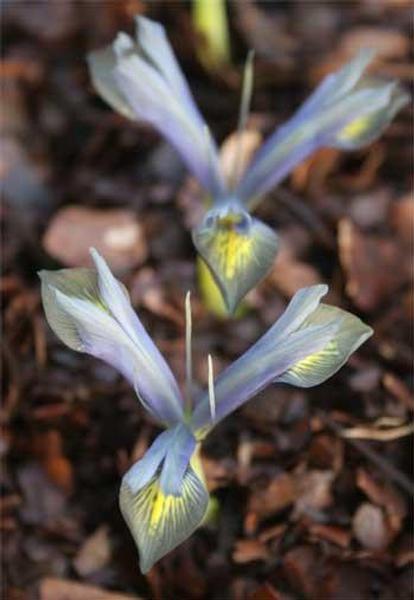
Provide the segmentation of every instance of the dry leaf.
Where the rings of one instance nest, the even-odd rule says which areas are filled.
[[[296,259],[291,253],[288,248],[281,246],[279,251],[273,268],[268,277],[274,285],[284,296],[289,297],[293,296],[298,290],[304,287],[315,285],[321,283],[321,277],[318,271],[311,265]]]
[[[243,564],[254,561],[266,561],[269,557],[269,551],[266,546],[266,545],[258,540],[250,539],[248,540],[241,540],[237,541],[232,556],[234,562],[238,564]]]
[[[220,166],[226,183],[230,189],[236,185],[248,166],[254,154],[259,147],[262,141],[262,136],[257,130],[251,129],[246,129],[240,134],[236,131],[229,135],[222,144],[220,150]],[[235,166],[237,170],[235,173]]]
[[[397,232],[401,240],[406,244],[409,251],[411,252],[414,238],[414,197],[412,194],[408,194],[392,204],[390,211],[390,220],[393,227]]]
[[[52,482],[62,489],[67,493],[71,492],[73,488],[73,470],[71,462],[67,459],[63,452],[63,442],[61,434],[58,430],[49,430],[45,432],[42,432],[35,436],[34,443],[34,450],[40,461],[46,473]]]
[[[285,554],[283,561],[283,570],[289,582],[293,589],[308,598],[316,598],[315,594],[316,588],[319,579],[316,566],[319,559],[317,547],[305,546],[297,546]]]
[[[367,496],[371,501],[381,507],[383,507],[387,514],[390,526],[395,533],[399,532],[403,520],[407,514],[407,505],[405,499],[396,488],[389,483],[379,483],[369,472],[362,468],[358,468],[357,473],[356,484]]]
[[[338,526],[331,525],[327,525],[316,523],[312,523],[308,529],[309,533],[317,538],[330,542],[339,546],[343,548],[348,548],[350,544],[351,538],[351,532],[348,530]]]
[[[367,48],[375,50],[377,59],[402,59],[407,58],[410,50],[410,39],[399,30],[382,27],[374,27],[362,26],[353,28],[344,34],[341,40],[338,52],[342,54],[344,61],[348,60],[356,54],[360,49]]]
[[[147,256],[147,247],[142,226],[137,222],[134,212],[127,210],[104,210],[79,206],[67,206],[59,211],[52,219],[43,238],[43,245],[46,251],[65,265],[72,267],[91,266],[89,251],[90,247],[95,247],[105,258],[113,270],[126,270],[137,266],[143,263]]]
[[[111,557],[111,548],[109,536],[109,530],[107,525],[102,525],[91,535],[85,540],[73,561],[74,567],[80,576],[86,577],[106,566]]]
[[[290,506],[296,500],[296,488],[294,478],[288,473],[282,473],[272,479],[268,485],[262,489],[255,490],[250,498],[248,506],[248,512],[254,512],[260,520],[266,518]]]
[[[295,504],[295,515],[307,514],[320,511],[331,505],[333,500],[331,490],[332,485],[335,475],[333,471],[329,470],[310,470],[304,473],[299,470],[296,474],[297,498]]]
[[[41,581],[39,588],[39,594],[40,600],[140,600],[139,596],[133,596],[117,592],[110,592],[95,586],[79,583],[68,580],[53,578],[46,578]]]
[[[370,503],[362,503],[359,507],[353,517],[352,526],[354,536],[362,546],[370,550],[378,551],[383,549],[387,546],[391,539],[390,532],[385,516],[381,508]]]
[[[361,233],[349,219],[345,218],[338,223],[338,240],[340,260],[346,275],[346,291],[357,306],[363,310],[372,310],[378,307],[385,299],[389,297],[407,281],[408,271],[406,256],[392,239],[365,234]]]

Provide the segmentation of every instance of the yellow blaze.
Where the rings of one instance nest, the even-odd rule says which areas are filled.
[[[339,134],[339,139],[347,141],[348,140],[352,140],[356,138],[367,130],[370,125],[371,117],[362,117],[353,121],[346,126]]]
[[[214,253],[219,257],[220,269],[226,279],[232,279],[236,276],[242,264],[250,258],[253,241],[251,237],[241,234],[237,231],[235,226],[241,221],[239,215],[227,215],[219,220],[217,233],[215,234],[214,247]]]
[[[323,350],[310,355],[297,363],[288,370],[298,375],[306,375],[306,373],[313,372],[317,369],[323,367],[324,365],[329,366],[332,364],[333,359],[337,357],[339,352],[336,340],[331,340]]]

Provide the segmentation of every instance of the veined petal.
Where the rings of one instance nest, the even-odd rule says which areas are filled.
[[[308,356],[304,359],[299,361],[280,376],[274,381],[287,383],[301,387],[310,387],[318,385],[330,377],[341,368],[355,350],[372,335],[373,331],[357,317],[341,309],[329,305],[321,304],[302,325],[302,329],[315,325],[334,323],[338,326],[335,335],[322,350]]]
[[[127,472],[123,478],[123,482],[128,485],[132,493],[136,493],[148,484],[160,468],[164,460],[167,453],[169,444],[175,428],[161,432],[157,437],[141,459],[136,462]]]
[[[140,556],[140,567],[142,572],[146,573],[154,563],[186,539],[200,524],[206,511],[208,503],[208,493],[205,487],[202,471],[197,452],[193,449],[192,457],[187,456],[185,469],[182,473],[182,463],[177,465],[177,480],[180,476],[180,493],[175,495],[167,493],[162,485],[161,477],[158,472],[140,489],[130,485],[131,478],[127,474],[122,481],[120,493],[120,508],[137,546]],[[189,436],[184,433],[183,445],[187,444]],[[189,449],[188,445],[182,451],[183,456]],[[168,440],[164,439],[165,445]]]
[[[212,196],[218,198],[224,196],[224,184],[220,171],[217,150],[206,125],[194,102],[190,91],[166,37],[162,26],[143,17],[136,17],[137,42],[124,33],[119,33],[111,48],[92,52],[88,59],[93,81],[96,89],[111,106],[129,118],[149,123],[157,129],[177,150],[188,167]]]
[[[375,56],[375,52],[373,49],[365,48],[358,51],[355,57],[336,72],[328,74],[297,111],[295,116],[306,117],[310,116],[321,106],[329,104],[338,100],[351,91],[359,82],[368,66],[373,60]]]
[[[119,88],[133,110],[136,119],[150,123],[175,147],[188,167],[207,190],[216,197],[222,197],[224,188],[219,168],[217,150],[206,125],[199,123],[198,119],[193,118],[193,109],[183,103],[182,99],[176,97],[158,71],[153,68],[137,55],[133,54],[119,61],[115,70],[115,77]]]
[[[376,140],[383,132],[390,123],[399,110],[409,102],[409,95],[399,87],[395,86],[392,92],[390,101],[385,107],[367,115],[358,118],[351,122],[343,129],[338,133],[333,144],[335,147],[342,148],[346,150],[354,150],[369,144]]]
[[[233,312],[244,295],[258,283],[267,273],[271,267],[277,252],[278,242],[276,234],[267,226],[258,220],[251,217],[243,211],[238,210],[234,212],[226,209],[212,209],[206,215],[201,226],[193,231],[193,240],[196,247],[201,256],[210,269],[220,289],[229,312]]]
[[[168,443],[168,448],[162,469],[160,480],[160,485],[162,490],[165,495],[179,496],[182,492],[183,478],[188,466],[189,461],[195,450],[196,445],[196,441],[192,433],[183,423],[175,427],[173,434]]]
[[[114,76],[114,71],[117,61],[117,56],[114,50],[113,46],[108,46],[102,49],[90,52],[87,58],[89,68],[93,84],[98,93],[111,107],[124,116],[133,120],[135,117],[134,112],[120,90]]]
[[[372,58],[373,52],[363,50],[356,58],[336,73],[329,75],[290,120],[273,133],[257,153],[250,167],[240,182],[235,194],[249,207],[253,207],[261,195],[277,184],[300,162],[317,149],[324,146],[342,147],[352,149],[371,142],[378,137],[396,113],[407,101],[407,96],[392,83],[360,81],[364,70]]]
[[[158,421],[169,424],[180,421],[183,414],[182,399],[175,379],[165,361],[151,340],[129,304],[129,300],[125,288],[113,278],[105,262],[95,253],[98,270],[90,269],[65,269],[53,272],[43,271],[39,274],[42,281],[42,298],[47,319],[51,327],[58,337],[72,349],[90,354],[103,360],[117,369],[128,379],[137,391],[145,406]]]
[[[318,304],[321,297],[327,291],[327,287],[322,285],[303,289],[294,296],[284,314],[266,334],[243,355],[218,376],[215,383],[216,415],[214,423],[211,422],[208,398],[208,394],[204,392],[197,403],[191,426],[200,438],[217,422],[248,400],[272,382],[289,382],[300,381],[299,385],[304,385],[305,377],[309,385],[320,383],[337,371],[344,363],[352,352],[371,335],[372,330],[351,314],[337,308]],[[313,364],[316,373],[311,374],[310,368]]]
[[[165,33],[164,27],[160,24],[145,17],[141,16],[135,16],[136,30],[136,42],[139,47],[147,58],[153,63],[166,81],[176,97],[181,98],[188,111],[190,111],[193,119],[197,122],[201,130],[204,126],[204,121],[195,103],[190,90]]]
[[[336,135],[357,118],[364,118],[384,109],[389,104],[392,93],[391,83],[380,88],[373,88],[361,89],[326,107],[322,107],[313,117],[307,117],[296,115],[272,135],[258,151],[251,166],[242,179],[235,193],[247,206],[253,206],[258,197],[279,183],[295,166],[320,147],[336,145]]]

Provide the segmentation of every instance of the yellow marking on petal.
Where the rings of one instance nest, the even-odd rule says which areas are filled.
[[[289,372],[299,376],[308,374],[313,372],[324,366],[329,366],[335,358],[339,357],[339,349],[336,340],[331,340],[323,350],[310,355],[304,359],[298,362],[293,367],[289,368]]]
[[[241,269],[243,264],[248,261],[251,255],[253,244],[253,239],[249,236],[239,233],[235,227],[240,221],[240,216],[229,214],[222,218],[218,222],[218,226],[213,243],[213,251],[219,258],[219,267],[225,278],[230,280],[234,278]]]
[[[218,286],[209,268],[203,259],[198,256],[197,261],[197,267],[198,283],[205,306],[217,316],[223,318],[228,316],[228,311],[219,287]]]
[[[220,318],[229,318],[229,314],[220,289],[215,280],[209,268],[203,259],[199,255],[197,258],[197,276],[199,289],[205,306],[210,311],[216,316]],[[235,318],[241,318],[246,312],[246,305],[242,303],[238,307],[232,317]]]
[[[370,117],[361,117],[356,119],[350,123],[338,133],[338,139],[341,141],[351,141],[358,137],[362,134],[371,126],[372,118]]]

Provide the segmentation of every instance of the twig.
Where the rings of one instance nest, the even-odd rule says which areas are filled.
[[[360,440],[347,438],[343,435],[346,430],[329,417],[326,413],[320,412],[318,415],[327,427],[343,438],[380,469],[387,475],[387,477],[401,487],[407,493],[414,497],[414,483],[403,473],[382,457],[365,442]]]
[[[336,248],[336,241],[334,237],[326,226],[314,211],[298,197],[288,190],[284,188],[277,188],[275,195],[276,200],[282,204],[303,222],[315,235],[319,241],[331,250]]]

